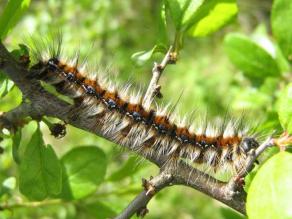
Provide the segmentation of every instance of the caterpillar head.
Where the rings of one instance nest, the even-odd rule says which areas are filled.
[[[47,61],[47,66],[48,70],[53,72],[57,70],[58,68],[59,60],[56,58],[52,58]]]
[[[52,58],[47,61],[42,61],[42,60],[32,66],[31,69],[34,74],[31,76],[39,79],[43,79],[44,75],[45,75],[49,72],[56,72],[58,70],[58,66],[59,60],[56,58]]]
[[[243,138],[239,147],[242,152],[247,153],[252,149],[254,149],[258,147],[259,145],[259,144],[256,140],[255,138],[249,137],[245,137],[247,138]]]
[[[56,84],[64,80],[59,73],[61,73],[62,69],[58,67],[59,62],[58,58],[54,58],[54,57],[47,60],[41,60],[37,63],[31,67],[31,73],[30,77],[33,78],[40,80],[42,80],[50,84]]]

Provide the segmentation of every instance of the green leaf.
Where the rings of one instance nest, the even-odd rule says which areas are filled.
[[[119,169],[112,174],[108,179],[108,180],[113,181],[118,181],[124,179],[128,176],[133,176],[135,172],[136,172],[141,168],[137,166],[137,158],[135,157],[130,157],[124,165]]]
[[[4,180],[3,181],[1,186],[0,187],[0,197],[1,197],[6,194],[12,193],[16,186],[16,178],[14,177],[9,177]]]
[[[207,35],[215,32],[224,26],[233,19],[236,15],[238,11],[238,6],[237,8],[236,0],[227,1],[225,0],[219,0],[221,1],[216,1],[218,2],[214,7],[209,9],[205,16],[203,17],[196,23],[191,27],[190,28],[189,33],[191,36],[198,37],[206,36]],[[203,10],[207,10],[204,8],[200,9]],[[197,12],[200,13],[200,10]]]
[[[7,78],[8,79],[6,79],[1,83],[0,90],[0,98],[3,98],[4,97],[13,89],[14,85],[13,81],[12,81]]]
[[[252,80],[262,80],[269,76],[279,76],[281,72],[280,71],[278,66],[276,62],[270,54],[265,50],[261,47],[245,36],[240,34],[233,33],[227,35],[224,40],[225,48],[228,55],[233,64],[237,67],[242,71],[243,71],[244,75]]]
[[[243,219],[245,218],[241,215],[235,212],[235,211],[228,208],[220,208],[220,211],[223,217],[223,218],[228,219]]]
[[[281,93],[279,99],[277,106],[278,106],[278,113],[280,122],[283,128],[289,132],[291,135],[292,133],[292,83],[289,83]]]
[[[20,158],[18,149],[19,149],[21,138],[21,129],[19,130],[13,135],[12,140],[12,153],[14,161],[18,164],[20,164]]]
[[[65,199],[78,199],[86,196],[96,191],[98,186],[104,179],[105,174],[107,165],[106,156],[103,151],[95,146],[87,146],[83,147],[78,147],[73,149],[66,154],[62,158],[62,162],[65,168],[65,172],[63,178],[64,179],[63,186],[63,191],[61,197]]]
[[[31,200],[42,200],[46,198],[51,195],[55,195],[61,193],[62,180],[61,165],[54,151],[50,145],[45,146],[43,141],[41,132],[40,132],[39,127],[33,135],[24,152],[24,155],[20,165],[19,172],[19,185],[21,193]]]
[[[0,70],[0,83],[2,83],[6,78],[7,80],[7,77],[4,73],[4,72]]]
[[[271,21],[273,34],[277,40],[277,41],[285,56],[291,63],[292,61],[292,30],[291,26],[292,22],[292,7],[291,0],[274,0],[273,4],[272,11]]]
[[[175,46],[175,51],[181,50],[184,36],[185,32],[189,31],[190,34],[195,37],[207,35],[216,31],[222,27],[230,21],[236,15],[238,10],[236,0],[210,0],[206,1],[202,0],[166,0],[165,3],[167,11],[169,12],[170,16],[174,23],[176,28],[176,35],[174,44]]]
[[[108,206],[98,201],[95,201],[95,202],[84,205],[82,205],[82,206],[86,212],[92,216],[96,219],[113,218],[116,214],[116,212],[114,211]]]
[[[262,166],[257,173],[252,182],[249,189],[247,199],[247,212],[249,219],[269,218],[276,219],[291,219],[292,217],[291,207],[292,187],[292,154],[285,152],[281,152],[274,156],[266,162]]]
[[[15,25],[21,17],[26,10],[28,9],[30,2],[30,0],[9,0],[5,8],[4,9],[3,13],[0,17],[0,39],[4,39],[7,34]]]
[[[157,27],[158,33],[157,40],[158,44],[167,44],[168,38],[167,34],[166,19],[166,13],[165,4],[162,2],[161,1],[160,8],[157,21]]]
[[[166,0],[166,7],[168,10],[171,18],[175,25],[177,31],[179,31],[183,25],[187,25],[191,18],[204,1],[205,0]]]
[[[26,45],[22,44],[17,45],[19,46],[19,49],[18,49],[11,51],[11,54],[16,60],[20,60],[18,59],[22,56],[29,56],[29,49]]]
[[[246,177],[245,176],[244,183],[245,183],[244,188],[244,189],[247,193],[249,188],[251,184],[251,183],[254,178],[256,174],[257,168],[254,168],[251,172],[250,171]]]
[[[3,181],[2,186],[6,188],[11,190],[15,189],[16,185],[16,178],[14,177],[9,177]]]
[[[141,66],[147,62],[155,53],[160,52],[164,53],[166,50],[165,46],[161,45],[155,45],[151,50],[147,51],[142,51],[135,53],[131,56],[131,58],[136,65]]]
[[[182,25],[186,26],[187,25],[192,21],[192,18],[197,11],[203,4],[203,3],[206,4],[205,1],[206,0],[189,0],[191,1],[186,1],[184,8],[185,8],[184,13],[182,17]]]
[[[281,72],[289,72],[290,66],[288,61],[285,57],[282,51],[279,47],[279,46],[276,45],[275,49],[276,53],[276,58],[275,58],[277,62],[279,67],[281,70]]]

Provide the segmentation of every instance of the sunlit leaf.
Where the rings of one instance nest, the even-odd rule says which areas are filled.
[[[248,191],[247,202],[247,214],[250,219],[268,218],[277,219],[288,219],[292,218],[291,204],[292,190],[292,154],[286,152],[282,152],[277,154],[267,161],[263,165],[258,171],[251,184]]]
[[[200,20],[196,24],[191,27],[189,31],[190,35],[197,37],[200,36],[200,37],[205,36],[211,33],[214,33],[225,25],[235,17],[238,11],[237,5],[235,0],[233,1],[219,1],[207,14],[207,15]]]

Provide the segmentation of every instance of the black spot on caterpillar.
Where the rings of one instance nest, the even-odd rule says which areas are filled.
[[[241,119],[217,120],[210,122],[188,124],[186,116],[182,119],[169,111],[167,107],[155,107],[154,104],[144,103],[141,92],[133,93],[129,93],[129,86],[122,88],[115,86],[113,82],[106,80],[104,76],[93,74],[84,67],[78,64],[79,56],[71,61],[65,61],[61,54],[61,39],[52,45],[47,47],[43,46],[40,51],[37,46],[34,52],[36,60],[32,67],[34,73],[33,77],[50,84],[54,86],[58,92],[75,100],[75,104],[78,104],[78,110],[75,116],[82,115],[88,117],[96,117],[96,126],[99,126],[104,136],[108,136],[120,145],[128,145],[134,150],[145,155],[155,153],[159,156],[166,156],[168,165],[175,168],[177,162],[184,160],[196,164],[204,164],[216,171],[222,171],[223,173],[230,171],[235,174],[245,169],[245,160],[249,151],[260,146],[255,134],[246,127]]]

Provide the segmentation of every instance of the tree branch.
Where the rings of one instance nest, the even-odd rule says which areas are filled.
[[[131,217],[135,214],[136,214],[143,217],[148,212],[147,207],[146,207],[148,203],[154,196],[156,194],[161,190],[166,187],[170,185],[172,178],[171,174],[170,174],[166,172],[161,172],[159,175],[153,178],[149,181],[145,180],[143,180],[143,185],[144,189],[141,193],[137,195],[133,201],[123,210],[121,214],[114,218],[117,219],[126,219]]]
[[[181,162],[175,170],[165,167],[164,166],[165,170],[160,173],[160,174],[149,181],[147,181],[143,184],[144,190],[134,198],[134,200],[114,219],[127,219],[132,217],[135,213],[139,214],[142,209],[142,213],[147,213],[147,209],[146,206],[153,196],[163,189],[169,186],[178,185],[182,185],[190,187],[202,192],[208,195],[234,209],[243,214],[245,214],[245,206],[246,194],[243,190],[239,192],[234,192],[228,183],[221,182],[198,170],[192,168],[185,163]]]
[[[150,107],[154,97],[157,96],[161,96],[160,89],[160,85],[158,85],[158,82],[164,70],[168,64],[170,64],[175,63],[176,59],[175,55],[172,52],[172,46],[171,46],[160,64],[154,63],[154,66],[152,70],[152,78],[149,84],[143,100],[143,106],[147,109]]]

